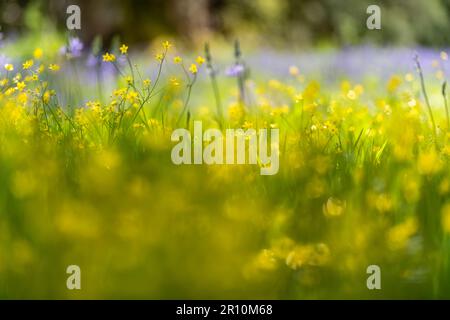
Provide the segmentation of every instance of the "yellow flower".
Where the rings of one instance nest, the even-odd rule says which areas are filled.
[[[44,94],[42,100],[43,98],[44,103],[48,103],[49,102],[51,97],[51,93],[48,91],[47,90]]]
[[[397,250],[401,249],[405,247],[410,237],[416,233],[418,228],[418,222],[413,218],[409,218],[404,222],[393,227],[388,231],[387,236],[388,244],[391,250]]]
[[[402,81],[401,77],[397,76],[399,75],[394,75],[389,79],[387,87],[388,91],[392,92],[396,91],[399,86],[401,85]]]
[[[175,87],[178,87],[180,85],[179,80],[175,77],[171,77],[170,80],[171,85]]]
[[[103,61],[106,62],[113,62],[117,59],[116,58],[114,54],[106,53],[103,56]]]
[[[271,270],[275,269],[277,265],[277,261],[275,256],[272,250],[264,249],[256,256],[254,261],[255,267],[256,267],[263,270]]]
[[[86,107],[91,108],[100,108],[100,102],[96,101],[89,101],[87,102],[86,103]]]
[[[175,64],[179,64],[182,63],[182,58],[179,56],[175,56],[177,57],[174,57],[173,61]]]
[[[412,108],[416,106],[417,105],[417,101],[414,99],[410,99],[407,103],[408,106]]]
[[[194,73],[194,75],[198,73],[198,69],[196,64],[191,64],[190,68],[189,66],[189,70],[193,75]]]
[[[11,64],[5,64],[4,66],[5,70],[9,71],[10,72],[14,70],[14,66]]]
[[[145,79],[143,82],[144,87],[149,87],[151,83],[151,80],[149,79]]]
[[[14,92],[16,88],[8,88],[5,92],[5,96],[9,96],[14,93]]]
[[[167,50],[168,49],[172,46],[170,42],[168,41],[164,41],[162,44],[163,48]]]
[[[303,99],[303,95],[300,93],[294,96],[294,98],[295,102],[298,103],[302,101]]]
[[[347,94],[347,98],[351,100],[355,100],[357,96],[356,95],[355,91],[353,90],[349,90]]]
[[[125,95],[126,91],[126,89],[122,88],[120,89],[118,89],[114,90],[113,95],[117,97],[119,96],[122,97]]]
[[[346,206],[346,202],[336,198],[330,197],[327,202],[323,205],[323,211],[325,215],[325,216],[330,217],[340,216],[345,210]]]
[[[131,102],[134,102],[138,100],[138,93],[134,91],[130,91],[127,95],[126,99]]]
[[[447,179],[445,179],[440,183],[439,188],[439,193],[442,195],[447,194],[450,189],[450,181]]]
[[[394,204],[391,198],[388,194],[379,194],[369,191],[367,195],[367,200],[370,206],[374,208],[381,213],[385,213],[391,211],[394,205]]]
[[[306,266],[321,266],[327,264],[329,260],[330,256],[330,249],[326,244],[322,243],[313,244],[299,245],[295,246],[288,254],[285,260],[286,265],[292,269],[296,270]]]
[[[446,52],[442,51],[440,54],[441,59],[445,61],[446,60],[448,60],[448,54]]]
[[[253,123],[249,121],[246,120],[242,125],[243,130],[244,129],[248,129],[253,128]]]
[[[32,67],[34,63],[34,61],[32,60],[28,60],[24,62],[23,65],[23,69],[26,70]]]
[[[127,46],[124,44],[122,44],[122,45],[119,50],[120,50],[121,54],[123,55],[127,54],[128,50],[128,46]]]
[[[21,93],[17,96],[17,100],[19,104],[24,105],[27,103],[28,99],[28,97],[26,93]]]
[[[421,174],[428,175],[432,175],[436,173],[440,170],[442,166],[440,161],[439,156],[434,150],[429,150],[431,151],[425,152],[420,154],[417,162],[418,170]]]
[[[405,76],[405,80],[408,82],[412,82],[414,80],[414,76],[410,73],[407,73]]]
[[[196,59],[197,64],[200,66],[205,62],[205,60],[202,56],[198,56]]]
[[[354,90],[357,95],[359,95],[363,94],[364,90],[364,88],[361,84],[357,84],[356,86],[355,84]]]
[[[297,76],[299,74],[299,70],[298,67],[294,66],[290,66],[289,69],[289,71],[290,75],[295,76]]]
[[[162,61],[164,57],[165,56],[161,53],[159,53],[155,55],[155,59],[159,61],[159,62],[163,62]]]
[[[33,53],[34,58],[36,59],[40,59],[42,57],[43,53],[42,49],[40,48],[36,48]]]
[[[56,72],[60,70],[60,66],[56,64],[50,64],[48,68],[50,70]]]
[[[126,78],[125,76],[125,82],[126,80],[127,84],[131,85],[133,82],[133,78],[131,76],[127,76]]]
[[[22,81],[23,82],[18,82],[17,84],[17,88],[20,92],[21,91],[26,87],[26,84]]]

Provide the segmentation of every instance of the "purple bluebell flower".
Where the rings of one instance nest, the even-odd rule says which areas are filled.
[[[80,57],[82,53],[84,46],[80,39],[76,37],[75,38],[71,38],[70,37],[68,46],[65,46],[60,49],[60,53],[64,55],[68,55],[75,58]]]
[[[232,77],[238,77],[242,75],[244,73],[245,69],[243,65],[241,64],[236,64],[228,68],[225,72],[226,75]]]
[[[87,67],[91,68],[99,66],[101,62],[101,59],[98,57],[92,54],[90,54],[87,59],[86,64]]]
[[[4,65],[10,62],[9,61],[9,60],[5,55],[1,54],[0,57],[0,68],[3,68]]]
[[[69,49],[73,56],[80,56],[84,46],[82,42],[81,42],[79,38],[71,38],[69,42]]]
[[[127,57],[124,55],[120,55],[117,59],[117,63],[120,65],[122,65],[122,66],[127,64]]]

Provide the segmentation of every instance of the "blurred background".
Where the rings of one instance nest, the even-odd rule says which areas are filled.
[[[273,47],[344,46],[369,43],[386,45],[391,44],[407,46],[418,45],[439,47],[447,45],[450,39],[450,0],[385,0],[381,1],[365,0],[226,0],[145,0],[126,1],[114,0],[49,0],[45,1],[19,0],[2,0],[0,4],[0,20],[3,33],[11,37],[31,29],[54,28],[65,32],[66,8],[73,3],[79,5],[82,12],[82,29],[78,34],[84,42],[89,42],[97,35],[102,35],[107,46],[116,34],[126,39],[129,44],[148,42],[160,35],[169,35],[182,40],[191,45],[199,44],[213,35],[217,38],[230,39],[239,38],[254,42],[258,45],[269,45]],[[380,5],[382,13],[382,31],[371,31],[366,28],[367,7],[372,4]]]

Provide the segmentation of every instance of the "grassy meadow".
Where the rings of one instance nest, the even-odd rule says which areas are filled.
[[[295,55],[263,58],[257,50],[246,55],[245,45],[212,46],[192,52],[179,50],[175,41],[159,40],[143,50],[119,42],[108,51],[93,48],[90,53],[76,37],[70,37],[60,50],[61,39],[52,39],[44,45],[27,45],[28,51],[13,45],[4,49],[0,74],[0,299],[23,298],[151,298],[317,299],[450,298],[450,133],[445,69],[449,64],[446,51],[420,52],[415,59],[413,50],[398,51],[395,58],[406,63],[406,69],[383,68],[386,62],[378,61],[379,73],[370,59],[361,65],[359,76],[344,66],[340,51],[322,54],[323,63],[334,59],[342,68],[337,75],[333,66],[324,68],[336,78],[304,71],[317,56],[308,53],[297,66]],[[191,129],[194,120],[201,120],[204,128],[279,128],[279,172],[271,176],[260,175],[259,165],[174,165],[171,160],[171,134],[175,128]],[[79,265],[82,273],[82,290],[66,290],[67,265]],[[368,265],[379,265],[382,273],[382,290],[367,290]],[[364,52],[355,55],[364,62]],[[365,64],[369,75],[361,75]],[[383,61],[393,61],[390,55]]]

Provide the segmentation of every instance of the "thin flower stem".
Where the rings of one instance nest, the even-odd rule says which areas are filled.
[[[447,130],[450,131],[450,121],[449,112],[448,108],[447,95],[446,91],[447,83],[445,80],[442,86],[442,96],[443,94],[444,103],[446,114],[447,126]]]
[[[223,129],[223,109],[222,107],[220,93],[219,88],[217,83],[216,74],[212,64],[212,59],[208,43],[206,43],[205,46],[205,54],[207,62],[207,68],[209,72],[210,77],[213,90],[216,103],[216,107],[218,116],[218,120],[220,128]]]
[[[190,115],[189,108],[188,110],[188,105],[190,100],[192,89],[193,86],[196,81],[197,77],[196,73],[193,78],[192,82],[189,83],[187,87],[188,89],[187,96],[185,101],[184,106],[180,115],[176,123],[178,127],[178,125],[182,118],[187,109],[188,111],[188,120],[189,122]]]
[[[429,112],[429,116],[432,123],[433,129],[433,133],[436,146],[437,146],[437,135],[436,124],[433,115],[431,107],[427,93],[425,85],[423,73],[419,59],[418,55],[416,55],[415,58],[416,65],[419,73],[420,81],[423,95]]]

